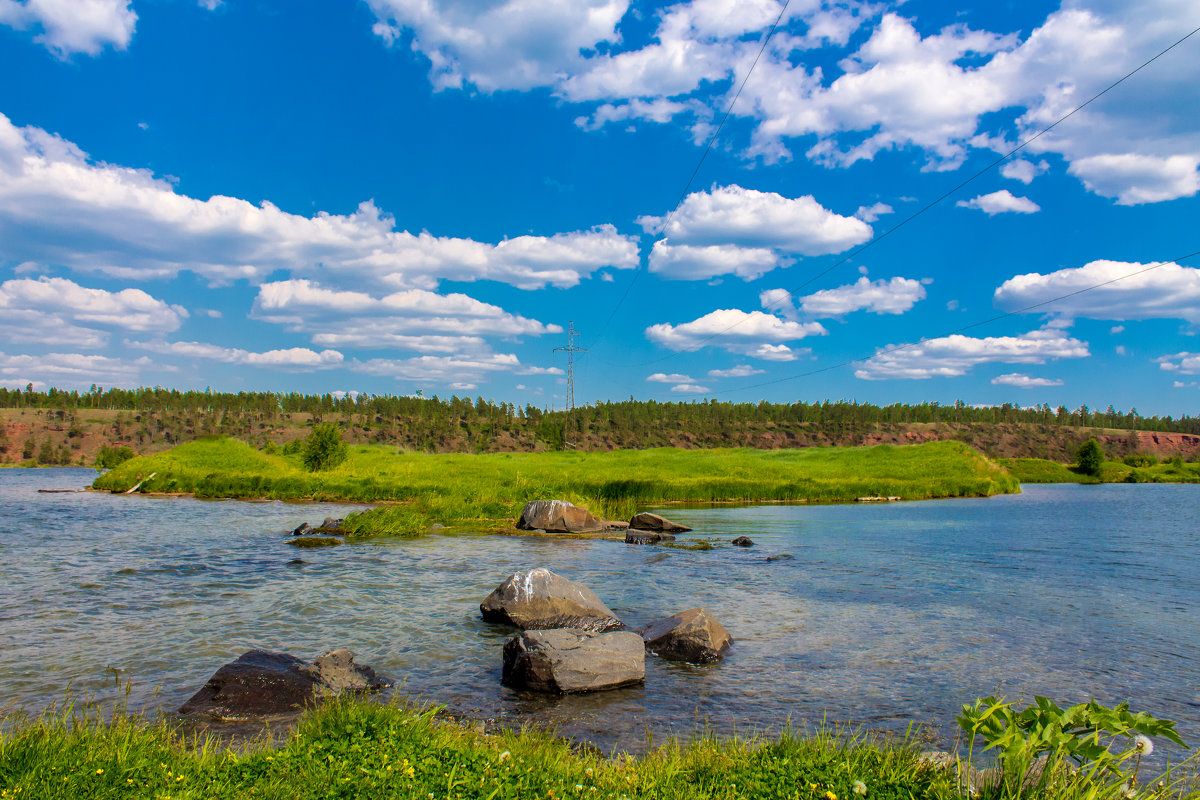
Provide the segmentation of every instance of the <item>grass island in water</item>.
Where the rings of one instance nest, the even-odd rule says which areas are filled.
[[[851,502],[862,496],[899,497],[906,500],[991,495],[1019,491],[1019,483],[1008,471],[960,442],[935,442],[910,446],[830,447],[783,450],[724,449],[692,450],[669,448],[618,451],[473,454],[436,454],[401,452],[386,446],[351,446],[347,460],[333,469],[313,473],[304,467],[298,454],[267,453],[233,438],[215,437],[188,443],[162,453],[130,459],[97,479],[93,485],[98,490],[188,494],[202,498],[309,500],[384,503],[382,507],[350,516],[346,524],[351,538],[377,535],[416,536],[437,522],[453,529],[485,532],[511,529],[525,502],[537,499],[563,499],[586,507],[599,518],[625,519],[647,506],[679,502]]]

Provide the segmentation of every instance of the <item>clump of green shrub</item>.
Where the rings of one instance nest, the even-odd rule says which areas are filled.
[[[135,457],[134,451],[129,446],[113,447],[104,444],[97,453],[95,464],[96,468],[104,470],[111,469]]]
[[[1091,476],[1099,476],[1104,462],[1104,453],[1099,443],[1094,439],[1090,439],[1077,450],[1077,465],[1080,473]]]
[[[1127,465],[1135,468],[1153,466],[1158,464],[1158,456],[1151,454],[1140,452],[1126,455],[1122,458],[1122,462]]]
[[[348,447],[341,437],[341,433],[338,427],[332,423],[321,423],[316,425],[305,439],[301,454],[302,463],[312,472],[332,469],[345,461],[348,455]]]

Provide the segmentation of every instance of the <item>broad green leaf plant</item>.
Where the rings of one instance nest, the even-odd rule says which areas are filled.
[[[956,717],[961,728],[969,735],[968,764],[972,761],[976,737],[981,737],[986,745],[984,750],[997,750],[1003,777],[1003,790],[1006,795],[1020,797],[1023,791],[1045,788],[1052,781],[1070,776],[1092,782],[1108,782],[1121,787],[1121,793],[1129,797],[1135,796],[1141,759],[1153,750],[1153,737],[1162,737],[1182,747],[1188,747],[1176,732],[1173,722],[1158,719],[1147,714],[1130,712],[1126,702],[1109,709],[1093,700],[1064,709],[1045,697],[1035,696],[1035,704],[1019,711],[1002,698],[989,696],[962,707],[962,714]],[[1038,759],[1045,759],[1044,764],[1034,765]]]

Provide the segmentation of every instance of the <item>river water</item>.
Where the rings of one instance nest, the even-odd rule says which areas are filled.
[[[694,551],[593,540],[443,536],[303,551],[288,546],[290,528],[353,510],[349,506],[38,493],[39,488],[85,487],[96,473],[81,469],[0,470],[0,705],[35,712],[74,693],[102,700],[129,692],[133,707],[175,709],[218,668],[249,648],[284,650],[306,659],[339,646],[398,682],[401,693],[499,724],[543,723],[604,749],[640,750],[652,736],[749,733],[830,722],[904,732],[911,721],[927,725],[944,742],[952,738],[959,704],[993,693],[1016,699],[1046,694],[1062,703],[1129,700],[1133,708],[1176,721],[1185,741],[1200,743],[1200,487],[1176,485],[1030,486],[1019,496],[872,505],[672,508],[669,516],[696,529],[686,539],[712,541],[714,550]],[[713,611],[737,642],[722,663],[700,667],[648,659],[644,687],[553,699],[518,693],[499,684],[502,644],[512,631],[481,621],[477,605],[508,573],[542,566],[588,585],[630,626],[697,605]],[[752,548],[732,547],[728,541],[744,533],[756,542]]]

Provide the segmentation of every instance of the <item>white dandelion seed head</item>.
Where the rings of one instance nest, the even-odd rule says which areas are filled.
[[[853,793],[862,796],[866,796],[867,792],[867,788],[864,782],[860,780],[855,780],[852,785]]]
[[[1133,748],[1135,752],[1148,756],[1153,753],[1154,747],[1152,740],[1147,736],[1139,734],[1134,739],[1134,744]]]
[[[498,760],[502,762],[512,757],[510,751],[503,751],[499,756]]]

